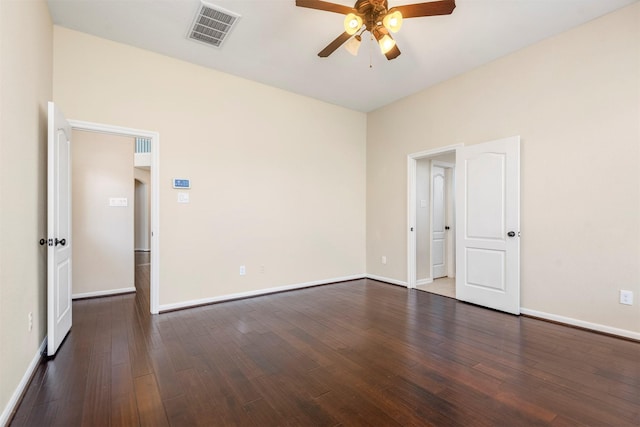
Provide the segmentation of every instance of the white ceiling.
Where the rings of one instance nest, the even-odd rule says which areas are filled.
[[[242,15],[236,27],[219,49],[188,40],[186,36],[200,4],[199,0],[49,0],[49,8],[55,24],[159,53],[363,112],[368,112],[512,52],[639,0],[456,0],[457,7],[452,15],[406,19],[400,32],[394,35],[402,54],[394,60],[388,62],[373,43],[364,39],[358,57],[353,57],[342,47],[327,58],[318,58],[317,53],[342,32],[343,15],[297,7],[294,0],[207,0],[212,4]],[[421,1],[389,0],[389,7]],[[352,6],[355,1],[336,0],[335,3]]]

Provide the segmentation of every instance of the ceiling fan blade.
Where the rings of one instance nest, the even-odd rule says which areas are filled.
[[[390,60],[394,59],[400,55],[401,53],[396,43],[393,48],[388,51],[385,55],[388,60]]]
[[[400,11],[404,19],[408,18],[430,16],[451,14],[456,7],[455,0],[439,0],[441,1],[436,1],[414,4],[404,5],[391,8],[389,12]]]
[[[319,57],[327,57],[337,49],[348,40],[352,36],[345,32],[340,35],[328,45],[320,52],[318,54]]]
[[[296,6],[326,11],[338,13],[346,15],[355,11],[352,7],[342,5],[319,0],[296,0]]]

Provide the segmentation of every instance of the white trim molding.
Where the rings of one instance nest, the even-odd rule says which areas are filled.
[[[395,285],[406,287],[408,288],[409,286],[407,282],[399,280],[386,277],[369,274],[368,275],[367,273],[366,278],[382,282],[384,282]]]
[[[258,296],[299,289],[342,282],[362,279],[367,277],[363,274],[354,275],[321,280],[264,289],[239,293],[222,295],[220,296],[187,301],[169,304],[163,304],[159,306],[159,313],[163,312],[210,304],[227,301]]]
[[[116,295],[128,293],[136,293],[136,287],[128,287],[124,288],[102,291],[88,292],[86,293],[72,294],[72,299],[90,298]]]
[[[423,278],[425,279],[420,279],[416,281],[416,286],[419,286],[433,283],[433,279],[431,278]]]
[[[589,322],[581,320],[558,315],[525,308],[520,309],[521,314],[533,317],[552,321],[578,327],[599,332],[618,336],[640,341],[640,332],[635,332],[627,330]]]
[[[15,410],[16,410],[21,398],[29,384],[33,375],[41,360],[47,344],[47,335],[45,337],[29,365],[16,389],[9,400],[0,417],[0,426],[8,425],[10,418]]]

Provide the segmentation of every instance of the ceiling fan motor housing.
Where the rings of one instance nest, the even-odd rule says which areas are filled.
[[[363,20],[366,30],[372,32],[377,27],[382,25],[382,20],[388,11],[388,0],[357,0],[354,7],[356,9],[357,13]]]

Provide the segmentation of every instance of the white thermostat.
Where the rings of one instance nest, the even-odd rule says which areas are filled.
[[[173,188],[178,189],[189,189],[191,188],[190,183],[190,179],[180,178],[173,178]]]

